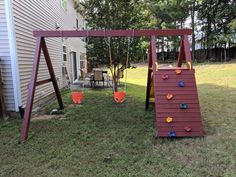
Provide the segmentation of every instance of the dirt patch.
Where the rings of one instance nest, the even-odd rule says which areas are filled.
[[[35,115],[32,119],[32,121],[39,120],[47,120],[57,118],[57,116],[53,115]]]

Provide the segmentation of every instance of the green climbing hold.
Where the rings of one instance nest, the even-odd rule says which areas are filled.
[[[185,103],[181,103],[179,106],[180,109],[187,109],[188,107],[189,106]]]

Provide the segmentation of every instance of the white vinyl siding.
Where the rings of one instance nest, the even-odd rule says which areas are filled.
[[[24,108],[26,101],[28,91],[27,87],[30,80],[33,61],[35,49],[35,40],[36,40],[33,36],[33,30],[56,30],[56,23],[59,24],[60,28],[59,30],[74,30],[76,22],[76,12],[73,7],[73,0],[68,0],[67,7],[67,12],[62,8],[60,0],[40,1],[29,1],[13,0],[13,11],[16,39],[17,52],[19,69],[22,102]],[[66,65],[69,72],[69,58],[64,63],[62,54],[63,54],[62,48],[63,44],[61,38],[47,38],[46,41],[51,59],[54,67],[54,69],[60,88],[65,87],[65,79],[62,75],[62,69],[63,63]],[[78,53],[85,52],[84,45],[82,41],[78,37],[73,39],[66,39],[67,53],[67,57],[69,56],[69,52],[73,50],[72,49]],[[54,92],[52,85],[52,82],[41,86],[38,86],[35,95],[35,101],[50,94]],[[39,68],[38,81],[41,80],[48,79],[49,75],[46,64],[45,59],[41,53],[40,67]]]
[[[15,111],[14,88],[13,90],[13,80],[11,66],[11,58],[10,51],[9,40],[7,24],[6,13],[5,4],[5,0],[0,0],[0,57],[1,61],[0,62],[1,66],[1,70],[3,83],[3,91],[5,106],[7,111]]]

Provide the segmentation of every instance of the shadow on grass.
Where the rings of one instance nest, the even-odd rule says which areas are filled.
[[[218,128],[222,126],[233,124],[236,125],[235,121],[234,121],[236,117],[236,89],[228,87],[224,87],[211,84],[199,84],[198,87],[199,96],[201,108],[201,112],[203,119],[204,129],[206,133],[206,135],[209,135],[216,134]]]

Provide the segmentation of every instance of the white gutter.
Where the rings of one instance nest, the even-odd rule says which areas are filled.
[[[12,76],[13,84],[14,95],[15,105],[15,111],[18,112],[19,110],[19,106],[22,106],[21,95],[20,82],[19,78],[18,63],[17,59],[18,59],[17,55],[16,44],[16,40],[14,28],[13,14],[12,7],[12,0],[5,0],[5,6],[7,23],[8,33],[9,45],[10,49],[11,63]]]

